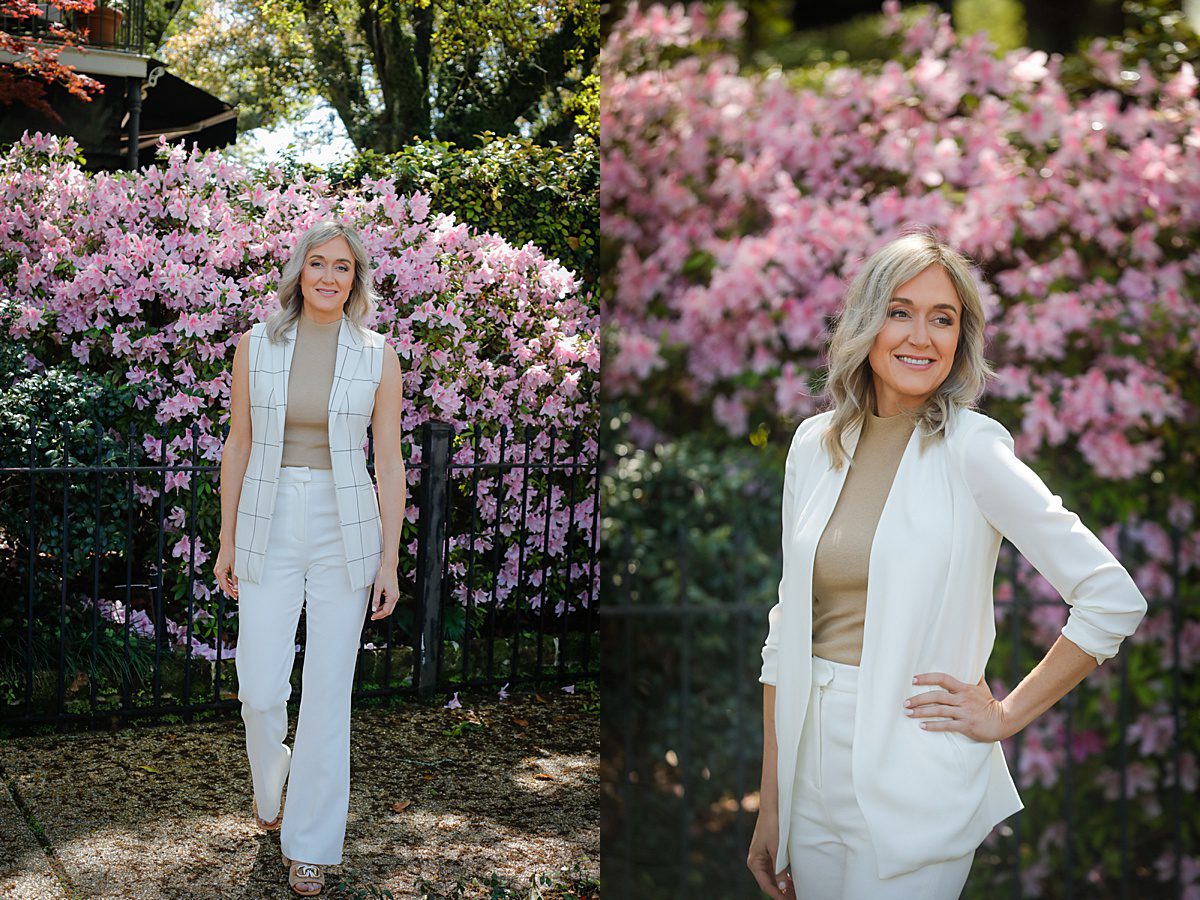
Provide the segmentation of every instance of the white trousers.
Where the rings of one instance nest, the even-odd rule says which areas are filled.
[[[268,821],[278,816],[285,780],[289,787],[280,833],[281,849],[288,858],[323,865],[341,864],[349,801],[350,769],[350,709],[354,670],[371,588],[351,589],[338,515],[332,470],[281,466],[261,583],[239,582],[239,628],[236,663],[247,750],[259,816]],[[299,714],[293,749],[284,744],[288,726],[286,702],[290,695],[299,613],[306,604],[306,638]]]
[[[855,796],[851,774],[851,753],[859,668],[814,656],[810,702],[801,737],[791,813],[788,853],[797,900],[958,900],[967,879],[974,857],[974,851],[958,859],[939,863],[886,879],[878,878],[877,862],[865,820]]]

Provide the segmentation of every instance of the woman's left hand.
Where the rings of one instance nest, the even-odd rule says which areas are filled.
[[[399,598],[397,573],[394,567],[386,566],[381,567],[376,577],[372,591],[372,600],[371,604],[372,614],[370,618],[374,620],[385,618],[391,614]]]
[[[950,717],[950,720],[922,722],[924,729],[931,731],[958,731],[979,742],[992,742],[1006,739],[1012,732],[1006,719],[1002,701],[995,699],[983,677],[973,686],[944,673],[924,673],[916,676],[915,685],[938,685],[944,689],[923,692],[906,700],[904,711],[917,720],[930,716]]]

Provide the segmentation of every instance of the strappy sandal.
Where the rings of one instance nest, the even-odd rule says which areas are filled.
[[[281,854],[284,864],[289,867],[288,878],[289,885],[294,892],[302,896],[316,896],[322,892],[325,882],[325,875],[321,866],[315,864],[296,862]],[[296,886],[301,883],[318,886],[316,890],[301,890]]]
[[[280,811],[276,818],[270,822],[267,822],[258,816],[257,810],[256,799],[252,804],[253,813],[255,821],[259,828],[265,831],[274,831],[279,829],[281,825],[283,813],[283,802],[281,799]]]

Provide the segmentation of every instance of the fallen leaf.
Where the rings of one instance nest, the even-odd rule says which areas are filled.
[[[410,800],[405,800],[392,804],[391,809],[396,812],[403,812],[411,805],[412,801]]]
[[[538,773],[534,775],[535,780],[554,780],[554,776],[544,773]]]
[[[147,765],[143,765],[139,767],[144,771],[155,774],[160,774],[159,770],[151,766]]]
[[[514,723],[523,728],[528,727],[529,723],[527,720],[520,718],[514,718],[513,721]]]

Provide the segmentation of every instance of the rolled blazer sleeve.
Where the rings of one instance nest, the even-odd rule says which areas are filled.
[[[1117,654],[1121,641],[1134,632],[1149,606],[1128,572],[1101,541],[1046,486],[1035,472],[1015,456],[1013,439],[1007,430],[993,419],[985,418],[963,444],[960,466],[966,482],[982,515],[1045,577],[1071,608],[1062,634],[1101,663]]]
[[[775,685],[777,681],[777,661],[779,646],[780,625],[785,587],[785,578],[781,577],[778,589],[778,600],[768,613],[768,634],[761,652],[762,665],[759,683]],[[798,474],[795,470],[800,435],[805,426],[803,422],[794,434],[785,465],[785,471],[782,506],[782,530],[781,539],[784,554],[787,554],[787,544],[794,527],[796,485],[795,481]]]

